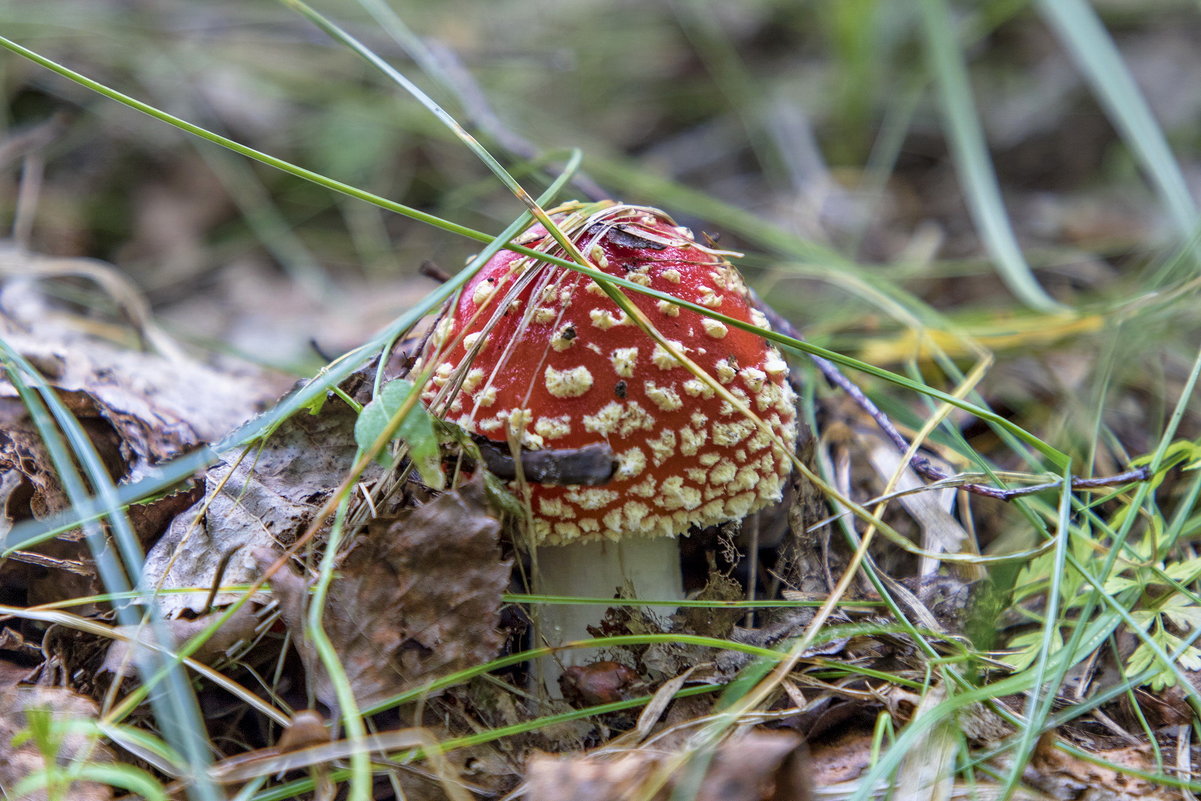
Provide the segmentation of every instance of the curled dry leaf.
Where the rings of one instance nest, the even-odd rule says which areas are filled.
[[[581,666],[569,666],[558,679],[564,699],[575,706],[581,707],[612,703],[626,699],[644,688],[637,672],[631,668],[618,662],[604,660]]]
[[[221,435],[253,413],[264,397],[258,375],[221,372],[187,359],[173,359],[123,348],[82,334],[54,321],[53,314],[0,314],[0,333],[5,342],[34,364],[90,438],[111,478],[118,483],[137,480],[153,465]],[[0,376],[0,539],[18,522],[49,518],[69,506],[56,473],[30,417],[6,376]],[[0,567],[0,584],[11,590],[24,591],[25,603],[34,604],[93,594],[102,590],[77,530],[15,554]],[[130,509],[130,518],[143,543],[149,543],[179,511],[195,502],[197,496],[183,490]],[[23,297],[22,309],[41,308],[37,297]]]
[[[59,393],[80,393],[94,409],[94,413],[118,435],[121,454],[130,467],[126,479],[137,479],[144,469],[195,444],[216,440],[261,408],[272,389],[259,374],[217,370],[190,360],[179,360],[121,348],[90,338],[79,336],[66,340],[43,336],[40,331],[12,331],[1,325],[0,330],[8,343],[30,360]],[[15,391],[5,382],[0,382],[0,396],[15,397]]]
[[[756,731],[728,741],[717,748],[694,797],[698,801],[805,801],[811,797],[809,779],[801,740],[793,733]],[[557,801],[566,797],[578,801],[620,801],[624,799],[645,797],[654,801],[667,801],[688,770],[677,771],[651,795],[647,795],[674,756],[646,750],[628,752],[615,758],[585,757],[564,758],[543,754],[532,757],[527,766],[528,801]]]
[[[277,749],[281,752],[287,752],[331,742],[330,732],[321,714],[315,710],[303,709],[295,712],[276,745]]]
[[[11,319],[0,323],[0,335],[37,367],[89,437],[113,482],[134,482],[154,465],[222,434],[253,411],[261,396],[250,376],[224,375],[195,362],[170,360],[150,354],[125,350],[79,335],[69,338],[18,327]],[[19,522],[50,517],[69,506],[56,472],[37,431],[12,383],[0,376],[0,538]],[[100,591],[78,531],[18,552],[0,571],[0,579],[7,587],[26,588],[28,603],[49,602]],[[134,507],[129,516],[144,544],[156,537],[168,520],[196,499],[186,490]]]
[[[504,642],[499,627],[501,596],[509,581],[511,562],[500,559],[499,524],[486,510],[482,481],[478,480],[445,494],[402,517],[375,521],[342,558],[326,604],[323,624],[361,705],[368,706],[409,688],[493,658]],[[286,568],[272,577],[272,587],[280,601],[283,617],[294,635],[317,699],[336,708],[335,694],[317,654],[304,634],[307,582]],[[273,561],[274,555],[260,550],[256,555],[264,568]]]
[[[826,735],[818,739],[810,738],[810,763],[814,784],[820,787],[831,787],[848,783],[856,779],[871,767],[875,754],[872,732],[853,729],[846,729],[835,735]]]

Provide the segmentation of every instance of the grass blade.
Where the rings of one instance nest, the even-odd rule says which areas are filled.
[[[1198,209],[1188,189],[1183,175],[1162,131],[1126,66],[1114,42],[1093,8],[1083,0],[1039,0],[1038,5],[1041,14],[1076,61],[1112,122],[1153,183],[1180,237],[1188,241],[1198,231]]]
[[[349,48],[403,89],[429,111],[442,123],[474,154],[480,159],[511,193],[520,200],[574,261],[582,265],[590,265],[589,261],[575,249],[574,244],[566,238],[538,203],[465,127],[409,79],[385,61],[364,44],[301,0],[279,0],[285,5],[300,13],[336,41]]]
[[[1044,311],[1062,311],[1064,307],[1048,295],[1038,283],[1021,251],[1004,207],[997,178],[988,155],[986,142],[972,98],[965,65],[951,26],[950,13],[946,0],[922,0],[921,6],[929,65],[938,88],[946,131],[971,215],[1004,283],[1019,300],[1032,308]]]
[[[492,240],[489,236],[430,214],[333,179],[249,147],[127,95],[54,61],[5,37],[0,36],[0,46],[5,48],[90,90],[183,131],[266,165],[324,187],[455,234],[486,242]]]
[[[0,338],[0,362],[34,422],[65,491],[72,503],[90,496],[76,461],[93,489],[117,547],[115,555],[97,521],[85,525],[86,539],[106,588],[124,593],[132,583],[140,585],[142,557],[138,539],[117,500],[115,487],[95,448],[79,423],[32,365]],[[199,707],[181,666],[154,649],[147,663],[137,665],[148,683],[161,672],[163,683],[150,698],[155,716],[167,740],[193,769],[187,788],[188,797],[204,801],[218,801],[223,796],[206,774],[209,758]],[[139,585],[142,605],[150,612],[147,623],[157,643],[171,643],[170,635],[155,609],[154,593]],[[143,624],[142,613],[131,604],[114,605],[121,624],[134,626]]]

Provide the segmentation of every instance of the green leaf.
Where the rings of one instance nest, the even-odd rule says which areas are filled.
[[[1126,675],[1133,676],[1139,674],[1159,661],[1154,652],[1147,643],[1141,643],[1130,656],[1126,666]],[[1160,690],[1172,685],[1176,682],[1174,676],[1168,670],[1166,678],[1162,672],[1153,677],[1148,685],[1154,690]]]
[[[1172,562],[1164,567],[1164,573],[1172,579],[1182,584],[1190,584],[1201,575],[1201,557],[1197,557],[1178,562]]]
[[[55,732],[53,714],[50,709],[43,707],[34,707],[25,710],[26,728],[15,735],[11,741],[13,746],[19,746],[32,739],[42,756],[49,761],[55,760],[61,737]]]
[[[1016,672],[1024,670],[1034,663],[1040,652],[1043,640],[1043,631],[1039,629],[1021,633],[1010,639],[1009,646],[1014,651],[1002,657],[1001,661],[1008,665]],[[1063,635],[1057,630],[1052,635],[1050,652],[1054,653],[1064,647]]]
[[[1167,446],[1159,463],[1157,471],[1150,479],[1152,489],[1157,488],[1172,469],[1183,464],[1182,470],[1195,470],[1201,468],[1201,441],[1181,440],[1175,440]],[[1155,460],[1155,454],[1151,453],[1139,457],[1131,461],[1131,467],[1148,466]]]
[[[1201,669],[1201,650],[1194,646],[1188,646],[1180,655],[1177,659],[1178,663],[1183,670],[1191,672],[1195,672]]]
[[[431,416],[416,398],[414,384],[404,379],[396,379],[383,387],[377,397],[364,407],[355,424],[355,440],[361,449],[368,451],[384,432],[394,426],[394,421],[408,405],[407,410],[395,431],[394,437],[403,440],[409,449],[409,457],[425,484],[436,490],[445,489],[445,479],[441,466],[440,450]],[[391,464],[387,454],[382,452],[376,456],[378,461],[385,466]]]
[[[1165,600],[1158,611],[1170,620],[1174,626],[1184,629],[1195,629],[1201,626],[1201,608],[1192,602],[1188,597],[1181,594],[1174,594]]]
[[[1126,667],[1126,675],[1134,675],[1154,665],[1161,669],[1147,684],[1150,689],[1157,692],[1175,685],[1177,681],[1176,674],[1169,665],[1165,665],[1155,654],[1148,642],[1142,642],[1131,656]],[[1185,646],[1183,640],[1161,629],[1151,635],[1152,641],[1165,651],[1172,653],[1181,650],[1175,661],[1181,670],[1194,671],[1201,669],[1201,650],[1194,646]]]
[[[1131,613],[1131,619],[1137,627],[1143,630],[1149,630],[1151,626],[1159,620],[1159,612],[1151,610],[1136,610]]]
[[[299,408],[305,411],[310,415],[315,416],[320,414],[330,393],[322,393],[315,396],[309,401]]]
[[[485,488],[490,501],[503,513],[519,518],[524,514],[524,508],[520,500],[508,489],[507,482],[490,473],[485,473]]]

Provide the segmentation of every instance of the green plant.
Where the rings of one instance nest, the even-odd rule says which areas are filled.
[[[27,728],[13,737],[12,746],[18,747],[27,742],[33,742],[42,757],[44,768],[24,777],[11,789],[16,798],[38,791],[44,792],[50,801],[71,801],[73,787],[79,783],[92,782],[109,785],[141,796],[149,801],[167,801],[168,795],[162,784],[148,772],[132,765],[93,758],[100,739],[118,733],[131,741],[146,745],[157,754],[170,754],[165,745],[141,731],[127,727],[106,731],[97,721],[79,717],[61,719],[48,707],[36,707],[25,710]]]

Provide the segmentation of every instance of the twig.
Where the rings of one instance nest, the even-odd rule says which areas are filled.
[[[809,354],[812,361],[831,384],[842,390],[869,415],[889,440],[903,453],[908,450],[909,444],[890,419],[872,400],[831,361],[815,354]],[[980,483],[966,483],[958,485],[960,489],[978,495],[1006,501],[1062,486],[1062,479],[1040,484],[1017,488],[1000,488]],[[1071,489],[1090,489],[1108,487],[1136,481],[1146,481],[1150,476],[1149,467],[1143,466],[1114,475],[1089,478],[1071,477]],[[805,339],[791,322],[777,312],[752,291],[751,296],[754,303],[767,318],[773,330],[799,340]],[[951,480],[953,476],[938,468],[925,457],[914,455],[909,465],[927,481],[935,482]]]
[[[561,485],[577,484],[591,486],[606,484],[612,478],[617,466],[612,449],[606,442],[573,449],[548,449],[533,451],[522,449],[517,454],[526,480],[542,484]],[[500,478],[510,480],[517,477],[517,465],[513,453],[506,447],[481,435],[472,435],[472,439],[480,450],[481,456],[489,471]]]
[[[427,259],[422,262],[419,268],[419,273],[424,276],[432,279],[438,283],[443,284],[450,280],[450,275],[433,261]]]

